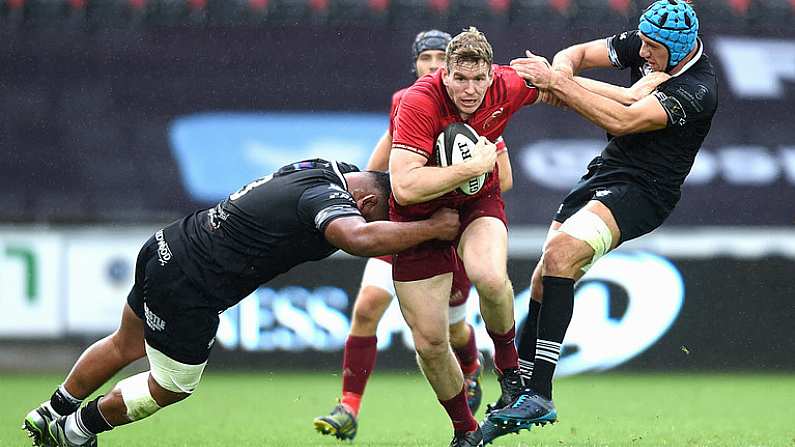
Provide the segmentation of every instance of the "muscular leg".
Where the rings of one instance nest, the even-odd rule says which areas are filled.
[[[189,396],[200,379],[205,364],[189,365],[174,361],[158,351],[146,347],[144,351],[148,356],[152,373],[144,372],[120,381],[109,393],[90,402],[78,411],[58,420],[54,429],[49,430],[59,439],[68,439],[72,444],[81,445],[98,434],[112,429],[150,416],[161,408],[182,400]],[[121,328],[117,333],[125,334],[127,329],[136,326],[141,335],[141,345],[143,345],[143,330],[142,323],[128,307],[124,313]],[[70,374],[70,378],[84,377],[87,368],[77,365]],[[83,355],[80,363],[84,364],[101,351],[97,349]],[[94,379],[101,374],[94,372]]]
[[[582,268],[590,262],[594,255],[594,249],[587,241],[581,240],[558,228],[551,231],[542,256],[541,267],[541,278],[543,299],[538,322],[538,337],[530,386],[549,400],[552,396],[552,378],[559,356],[562,342],[572,317],[574,296],[574,282],[582,276]],[[599,201],[590,201],[583,209],[596,215],[609,229],[612,239],[611,250],[618,243],[620,236],[617,224],[609,209]]]
[[[96,342],[83,352],[68,375],[64,383],[64,388],[74,397],[83,399],[98,389],[119,371],[132,362],[145,356],[144,345],[143,322],[126,303],[122,315],[120,327],[112,334]]]
[[[479,217],[466,227],[462,235],[459,250],[468,276],[479,292],[481,303],[481,313],[487,329],[495,345],[495,364],[499,370],[516,369],[518,356],[514,343],[515,332],[513,306],[513,289],[507,275],[507,230],[502,221],[493,217]]]
[[[467,405],[463,375],[449,344],[448,314],[449,298],[452,282],[452,273],[446,273],[429,279],[407,282],[395,282],[396,291],[404,318],[412,332],[419,365],[451,420],[455,431],[460,432],[477,430],[477,423]]]
[[[449,345],[448,322],[448,301],[452,278],[452,274],[444,274],[428,279],[409,282],[394,282],[403,316],[412,332],[419,364],[439,399],[446,400],[454,396],[461,390],[463,383],[463,376]]]
[[[343,382],[341,403],[354,415],[358,415],[362,398],[370,375],[374,369],[377,352],[377,340],[376,336],[378,324],[392,300],[392,294],[382,288],[371,285],[361,287],[354,305],[351,330],[345,344],[343,358]]]

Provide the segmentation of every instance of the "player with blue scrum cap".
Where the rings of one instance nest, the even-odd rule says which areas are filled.
[[[527,57],[514,60],[510,64],[525,80],[608,132],[608,145],[588,166],[587,172],[564,199],[551,224],[541,260],[532,275],[530,314],[520,339],[520,365],[527,388],[511,405],[490,415],[486,424],[499,430],[483,430],[486,442],[507,432],[557,420],[557,413],[552,401],[552,380],[564,337],[572,317],[575,284],[595,261],[622,243],[653,231],[664,222],[680,199],[682,185],[708,132],[717,107],[717,83],[715,73],[698,35],[699,21],[691,5],[680,0],[659,0],[641,14],[638,30],[623,32],[610,37],[572,46],[559,52],[551,65],[543,58],[527,52]],[[597,67],[629,68],[634,86],[626,88],[575,76],[581,70]]]

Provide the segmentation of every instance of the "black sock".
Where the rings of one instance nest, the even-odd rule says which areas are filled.
[[[533,389],[548,399],[552,398],[552,379],[560,353],[560,348],[573,314],[574,298],[574,280],[570,278],[544,276],[542,280],[544,293],[539,320],[538,336],[533,373],[530,384]]]
[[[77,411],[83,401],[70,396],[64,395],[60,386],[53,394],[50,399],[50,405],[55,412],[62,416],[69,415]]]
[[[534,366],[538,328],[538,319],[542,303],[531,298],[528,308],[528,314],[521,332],[518,349],[520,374],[524,383],[529,385]]]
[[[84,407],[80,411],[78,415],[78,426],[86,429],[84,430],[94,435],[111,430],[113,426],[109,424],[99,410],[98,403],[102,395],[90,402]]]

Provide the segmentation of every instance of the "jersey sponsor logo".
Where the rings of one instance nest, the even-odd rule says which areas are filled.
[[[158,260],[161,266],[165,266],[172,258],[172,254],[168,245],[164,238],[163,229],[156,231],[155,238],[157,242],[158,250],[157,249],[158,256]]]
[[[144,303],[145,320],[148,326],[154,331],[162,331],[165,329],[166,323],[164,320],[152,312],[148,307],[146,303]]]
[[[740,98],[749,99],[783,99],[787,96],[787,86],[795,82],[795,40],[789,39],[767,39],[718,36],[714,41],[717,52],[720,56],[731,90]]]

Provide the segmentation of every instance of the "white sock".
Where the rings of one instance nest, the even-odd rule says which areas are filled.
[[[78,411],[67,417],[65,425],[65,433],[68,440],[73,443],[79,445],[85,444],[94,434],[86,429],[80,418],[81,411]]]

